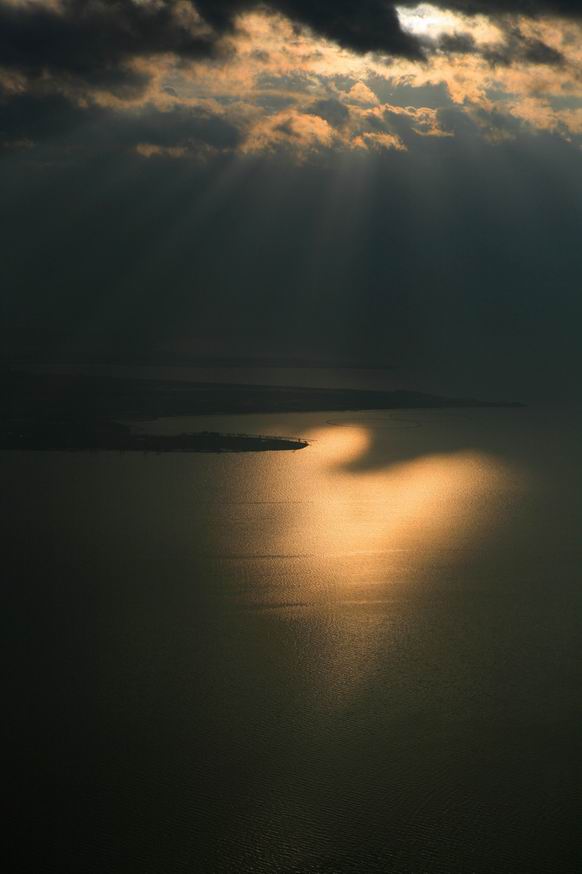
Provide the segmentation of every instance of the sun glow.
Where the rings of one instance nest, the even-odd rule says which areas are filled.
[[[459,25],[459,17],[451,12],[434,7],[429,4],[422,3],[415,7],[399,7],[397,11],[402,29],[417,36],[436,37],[445,33],[453,32]]]

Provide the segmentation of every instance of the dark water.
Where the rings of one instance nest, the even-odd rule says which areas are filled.
[[[257,417],[218,424],[244,430],[309,436],[314,443],[305,451],[254,455],[0,454],[0,482],[4,530],[7,750],[15,777],[5,787],[11,810],[9,871],[112,872],[306,872],[324,874],[351,872],[574,872],[582,869],[580,703],[582,598],[579,427],[574,416],[533,410]]]

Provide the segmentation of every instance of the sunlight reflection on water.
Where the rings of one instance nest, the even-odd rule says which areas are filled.
[[[280,547],[275,551],[279,554],[309,554],[315,562],[324,562],[331,557],[366,556],[367,575],[390,581],[388,558],[391,553],[413,552],[416,561],[427,559],[431,551],[443,547],[454,548],[470,536],[477,537],[479,528],[491,521],[496,496],[511,477],[508,467],[493,456],[483,452],[465,450],[448,453],[427,454],[415,459],[371,467],[358,466],[371,450],[371,434],[364,425],[356,424],[344,427],[325,426],[306,433],[312,445],[305,452],[305,468],[293,481],[293,497],[302,510],[284,514],[286,518],[279,530]],[[355,580],[348,573],[343,579],[344,588],[349,588]]]
[[[500,495],[515,485],[516,474],[495,456],[475,450],[421,455],[411,460],[388,463],[390,452],[374,450],[371,431],[364,424],[321,425],[305,433],[311,447],[293,456],[292,465],[274,462],[262,485],[270,494],[281,494],[283,487],[289,501],[273,505],[238,506],[237,517],[241,526],[233,525],[225,536],[230,547],[245,532],[229,572],[238,582],[236,590],[240,605],[268,612],[292,628],[297,644],[297,663],[310,679],[319,706],[335,712],[349,706],[355,692],[376,671],[380,652],[385,660],[388,649],[409,633],[398,610],[390,606],[416,588],[425,589],[435,584],[435,567],[453,562],[459,550],[471,549],[485,530],[493,525]]]
[[[440,413],[287,415],[169,423],[179,431],[213,429],[306,436],[312,444],[299,452],[200,455],[7,453],[2,471],[6,529],[15,533],[6,545],[14,572],[9,601],[10,630],[21,628],[25,637],[11,648],[11,673],[31,708],[26,747],[47,751],[46,809],[56,811],[50,833],[62,835],[61,852],[72,870],[110,869],[134,871],[136,859],[151,858],[150,871],[182,870],[330,874],[541,872],[574,871],[580,780],[580,543],[579,430],[531,412]],[[73,832],[77,810],[83,810],[91,832]],[[57,701],[47,733],[46,701]],[[39,785],[36,768],[25,788]]]

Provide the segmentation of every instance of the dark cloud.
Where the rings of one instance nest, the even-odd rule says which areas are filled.
[[[291,20],[356,51],[365,52],[372,51],[420,57],[420,49],[414,38],[402,31],[394,6],[381,0],[337,0],[330,2],[307,0],[277,0],[264,4],[256,0],[198,0],[197,4],[167,0],[151,4],[125,0],[94,1],[80,0],[63,0],[61,11],[55,11],[41,5],[14,6],[0,1],[0,56],[4,67],[18,70],[34,78],[47,72],[115,90],[140,85],[126,65],[135,57],[171,53],[183,58],[195,59],[216,53],[221,36],[233,28],[236,15],[243,11],[265,5],[288,16]],[[196,24],[195,13],[201,16],[200,24]]]
[[[524,36],[516,25],[506,23],[503,28],[504,42],[496,45],[477,45],[471,34],[463,33],[443,34],[437,41],[426,41],[427,52],[436,49],[447,54],[478,54],[493,66],[510,66],[517,63],[537,64],[552,66],[559,66],[564,63],[564,57],[561,52],[538,39]]]
[[[517,63],[526,63],[553,66],[560,66],[564,61],[564,57],[559,51],[537,39],[529,39],[517,34],[510,34],[503,45],[498,46],[481,48],[480,55],[493,66],[510,66]]]
[[[177,14],[176,4],[168,2],[151,6],[137,4],[131,0],[113,0],[109,2],[87,2],[83,0],[63,0],[61,11],[56,12],[42,6],[19,7],[0,3],[0,55],[2,66],[16,69],[31,76],[37,76],[47,72],[115,90],[134,81],[136,74],[127,69],[127,62],[134,57],[169,52],[188,57],[196,57],[210,53],[214,47],[214,36],[198,34]]]
[[[359,52],[374,52],[414,57],[421,57],[421,51],[418,42],[402,30],[395,7],[384,0],[334,0],[273,0],[271,5],[292,19],[311,28],[316,32],[346,47]]]
[[[87,111],[73,105],[61,95],[40,96],[31,94],[25,94],[0,105],[0,143],[9,148],[12,142],[18,141],[36,143],[41,141],[46,142],[62,137],[68,137],[77,129],[86,124],[88,117]],[[105,111],[94,107],[89,117],[93,123],[99,123],[105,118]]]
[[[64,0],[58,12],[41,5],[15,6],[0,0],[0,54],[2,66],[23,72],[32,77],[48,73],[115,90],[143,87],[145,81],[127,67],[134,57],[171,53],[183,58],[195,59],[216,53],[221,36],[233,28],[237,14],[253,8],[266,7],[283,14],[297,24],[355,51],[421,58],[424,52],[420,40],[402,30],[394,2],[384,0],[230,0],[161,0],[155,3],[139,3],[134,0]],[[472,14],[479,12],[500,16],[521,13],[529,15],[554,14],[582,17],[582,3],[577,0],[433,0],[434,4]],[[545,63],[556,62],[551,50],[540,44],[529,46],[530,55]],[[416,5],[416,0],[401,0],[401,5]]]
[[[283,14],[297,24],[308,27],[319,34],[357,52],[373,52],[418,57],[422,54],[416,40],[402,30],[394,4],[383,0],[267,0],[263,3],[258,0],[198,0],[197,7],[203,16],[218,32],[232,26],[233,16],[245,10],[262,6]]]
[[[114,119],[128,144],[136,134],[135,144],[144,141],[138,128],[155,122],[156,130],[145,138],[151,144],[185,148],[201,140],[219,148],[231,148],[240,135],[224,120],[187,109],[182,116],[178,109],[162,114],[147,110],[140,114],[129,111],[126,117],[93,107],[77,108],[56,97],[54,92],[73,93],[102,89],[124,99],[134,99],[145,92],[149,74],[130,63],[137,58],[170,53],[182,59],[193,60],[221,56],[221,37],[234,29],[237,14],[256,7],[267,8],[286,15],[291,21],[352,50],[427,59],[434,50],[449,53],[479,52],[492,65],[527,63],[558,65],[564,61],[560,52],[537,39],[522,35],[511,13],[533,14],[550,13],[576,17],[582,15],[581,0],[431,0],[434,4],[468,13],[486,12],[497,17],[506,38],[501,46],[477,47],[469,35],[460,33],[429,43],[402,31],[394,1],[386,0],[183,0],[158,0],[150,3],[133,0],[62,0],[58,11],[39,4],[16,5],[0,0],[0,68],[25,75],[28,81],[27,95],[0,97],[0,143],[13,150],[19,142],[26,148],[40,140],[60,138],[80,127],[88,128],[103,123],[103,132],[95,133],[98,139],[118,142],[113,135]],[[307,111],[321,116],[337,129],[345,122],[347,110],[336,100],[315,102]],[[306,78],[297,75],[285,77],[268,76],[260,78],[259,88],[287,86],[301,90]],[[172,143],[161,143],[163,126],[170,130]],[[275,111],[282,98],[273,96],[269,105]],[[400,0],[400,5],[416,5],[416,0]],[[164,90],[171,97],[177,94],[169,85]],[[70,92],[63,85],[76,86]]]
[[[513,15],[518,14],[526,16],[548,15],[553,16],[561,16],[569,18],[582,18],[582,3],[578,0],[431,0],[432,4],[438,6],[471,14],[483,14],[495,16],[500,15]],[[418,5],[410,0],[404,0],[399,5]]]
[[[463,33],[455,33],[451,34],[444,34],[438,41],[438,49],[448,54],[471,54],[477,52],[477,47],[474,39],[471,34]]]
[[[262,6],[284,14],[293,21],[358,52],[373,52],[418,57],[422,54],[422,48],[418,40],[402,30],[396,10],[397,6],[417,6],[420,0],[400,0],[396,3],[388,0],[198,0],[197,7],[205,18],[218,32],[232,26],[233,17],[240,12],[253,7]],[[482,13],[497,17],[519,14],[528,16],[555,15],[576,18],[582,18],[582,0],[431,0],[433,5],[448,9],[455,9],[468,14]]]
[[[310,114],[318,115],[326,121],[333,127],[338,128],[345,124],[349,117],[349,112],[345,105],[336,99],[317,100],[305,111]]]
[[[178,105],[163,112],[149,105],[131,111],[120,113],[110,109],[96,106],[85,108],[74,105],[61,95],[40,96],[26,93],[0,107],[0,151],[12,151],[18,148],[25,150],[30,160],[36,160],[35,146],[39,144],[53,144],[56,150],[71,156],[126,152],[143,143],[163,149],[180,148],[191,154],[210,148],[218,152],[234,150],[242,138],[236,127],[221,117],[206,111]]]

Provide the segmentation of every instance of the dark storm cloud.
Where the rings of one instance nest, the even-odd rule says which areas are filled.
[[[41,5],[14,6],[0,1],[0,60],[3,67],[18,70],[32,76],[47,72],[115,90],[141,84],[127,68],[127,62],[135,57],[171,53],[190,60],[213,54],[222,35],[232,29],[237,13],[264,5],[288,16],[291,20],[358,52],[377,51],[413,57],[420,56],[420,49],[414,38],[403,32],[394,7],[383,0],[337,0],[333,2],[294,0],[273,0],[265,5],[255,0],[200,0],[195,4],[188,2],[137,3],[133,0],[93,0],[63,0],[60,10],[56,11]],[[203,18],[197,25],[194,15],[197,11]]]
[[[510,27],[505,30],[505,43],[499,47],[482,49],[481,53],[484,59],[493,65],[508,66],[517,63],[526,63],[553,66],[559,66],[565,61],[562,53],[538,39],[524,37],[517,28]]]
[[[127,130],[135,131],[134,146],[142,142],[190,150],[190,143],[208,142],[217,148],[233,148],[240,135],[227,121],[190,109],[182,116],[177,109],[164,113],[127,111],[127,117],[96,107],[90,97],[95,88],[127,101],[145,95],[150,75],[145,64],[138,68],[130,63],[136,59],[166,54],[185,60],[229,57],[221,38],[234,30],[237,14],[262,7],[285,15],[299,27],[304,27],[351,50],[427,60],[433,52],[478,53],[493,66],[507,66],[522,62],[557,66],[564,61],[559,51],[521,32],[512,13],[536,14],[551,13],[576,17],[582,16],[582,1],[539,0],[432,0],[433,4],[470,13],[484,12],[494,16],[504,34],[503,44],[478,47],[468,34],[449,35],[432,42],[404,32],[400,24],[395,3],[388,0],[198,0],[194,3],[187,0],[62,0],[56,9],[40,3],[17,5],[0,0],[0,70],[21,74],[25,77],[15,93],[3,93],[0,78],[0,144],[10,149],[64,136],[79,128],[94,129],[101,123],[104,130],[95,136],[103,143],[106,132],[114,145],[120,138],[113,135],[115,124],[131,146]],[[336,129],[346,123],[347,111],[335,98],[314,103],[306,111],[320,116]],[[302,92],[307,76],[301,72],[281,78],[272,73],[257,79],[258,88],[285,86]],[[143,137],[139,130],[145,119],[159,128],[177,125],[168,138],[172,142],[161,144],[159,131]],[[264,98],[273,111],[285,98],[275,95]],[[72,95],[70,105],[56,94],[61,93]],[[418,0],[401,0],[400,5],[415,6]],[[81,98],[84,108],[75,107],[71,101]],[[170,98],[178,95],[166,85],[165,92]]]
[[[221,36],[233,28],[237,13],[262,7],[284,14],[293,22],[354,51],[421,58],[424,50],[419,40],[402,29],[394,3],[383,0],[217,0],[142,2],[129,0],[63,0],[58,12],[40,5],[15,5],[0,1],[0,65],[34,76],[45,72],[72,77],[90,84],[98,84],[112,90],[143,86],[143,80],[127,70],[127,62],[136,57],[167,53],[190,59],[211,55],[217,48]],[[551,14],[582,17],[581,0],[433,0],[433,4],[471,14],[480,12],[495,16]],[[532,47],[532,55],[548,59],[547,47]],[[416,5],[416,0],[403,0],[400,5]]]
[[[431,0],[432,4],[444,8],[453,9],[470,14],[484,14],[492,16],[510,14],[517,14],[527,16],[547,15],[554,16],[561,16],[569,18],[582,18],[582,2],[578,0]],[[399,5],[418,5],[409,0],[405,0]]]
[[[448,54],[472,54],[478,51],[476,43],[472,35],[467,33],[455,33],[451,34],[444,34],[438,41],[438,48]]]
[[[349,119],[349,112],[343,103],[335,99],[324,99],[316,101],[307,108],[306,113],[317,115],[327,121],[332,127],[339,128]]]
[[[115,89],[117,85],[124,85],[136,75],[125,69],[126,62],[137,56],[171,52],[183,57],[197,57],[210,53],[214,44],[213,35],[197,34],[176,13],[176,4],[168,3],[153,6],[137,4],[131,0],[111,0],[107,2],[88,2],[84,0],[63,0],[61,11],[54,11],[41,5],[22,7],[0,3],[0,61],[2,66],[16,69],[31,75],[47,72],[68,75],[85,82]]]
[[[25,94],[3,106],[0,115],[0,152],[20,148],[26,150],[31,160],[37,159],[33,146],[39,143],[53,144],[57,150],[64,149],[72,156],[80,149],[86,155],[109,152],[128,151],[140,143],[163,148],[180,148],[193,155],[207,147],[217,151],[227,151],[236,148],[240,141],[240,132],[225,119],[208,112],[178,105],[162,112],[148,105],[129,112],[119,113],[107,108],[93,106],[87,109],[72,104],[62,95],[41,96]]]
[[[504,42],[498,45],[477,45],[472,35],[467,33],[444,34],[435,41],[426,41],[427,51],[436,49],[447,54],[477,54],[493,66],[510,66],[517,63],[524,63],[553,66],[558,66],[564,63],[564,57],[561,52],[538,39],[524,36],[517,27],[508,24],[503,28]]]
[[[218,29],[230,26],[234,14],[254,7],[263,6],[283,14],[296,23],[310,28],[316,33],[358,52],[375,52],[417,57],[421,55],[418,43],[401,29],[394,4],[379,0],[267,0],[266,4],[254,0],[200,0],[197,5],[205,19]]]

